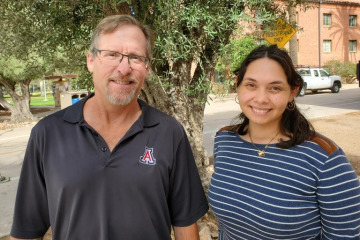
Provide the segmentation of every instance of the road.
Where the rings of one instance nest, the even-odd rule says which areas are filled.
[[[296,102],[299,104],[307,104],[319,106],[326,107],[356,110],[360,110],[360,88],[355,88],[349,89],[342,90],[338,93],[331,93],[330,90],[324,90],[315,94],[308,91],[305,96],[296,98]]]
[[[5,130],[0,131],[0,174],[7,177],[10,177],[11,181],[0,184],[0,238],[8,234],[12,223],[12,218],[17,186],[21,168],[24,153],[31,130],[34,124],[25,127]],[[325,93],[315,94],[310,94],[297,98],[300,110],[309,118],[320,117],[335,114],[345,113],[356,110],[360,110],[360,88],[348,89],[342,90],[337,94]],[[235,94],[230,94],[226,97],[221,99],[213,97],[215,101],[210,101],[206,106],[204,114],[204,124],[203,139],[204,145],[209,155],[212,155],[213,141],[216,131],[222,127],[231,124],[232,122],[240,112],[240,108],[234,101]]]

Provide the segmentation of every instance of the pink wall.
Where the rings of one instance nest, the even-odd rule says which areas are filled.
[[[324,65],[327,61],[332,60],[348,61],[356,63],[360,60],[360,0],[346,1],[348,0],[330,1],[332,2],[337,2],[337,4],[322,3],[321,8],[320,19],[321,23],[320,27],[321,39],[320,43],[321,55],[321,64]],[[304,65],[319,65],[319,52],[318,47],[319,43],[318,16],[318,4],[315,4],[316,8],[308,9],[306,12],[298,11],[298,25],[303,29],[297,35],[299,45],[298,58],[298,63]],[[331,53],[327,53],[323,51],[323,41],[324,39],[332,41]],[[323,26],[323,14],[326,13],[331,14],[331,27]],[[349,52],[349,40],[357,40],[357,48],[356,52]],[[356,27],[349,27],[349,15],[357,15],[357,22]],[[347,4],[350,2],[355,4]]]

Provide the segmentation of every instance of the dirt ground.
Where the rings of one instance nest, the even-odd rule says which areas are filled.
[[[360,115],[360,111],[350,113],[338,115],[322,118],[311,120],[315,130],[326,136],[334,141],[339,147],[343,149],[356,172],[359,177],[360,175]]]
[[[4,110],[0,110],[0,130],[3,130],[8,128],[21,127],[25,126],[29,124],[29,122],[19,123],[11,123],[10,120],[11,113],[8,111]],[[36,114],[43,113],[51,111],[52,111],[56,108],[52,108],[51,107],[47,108],[31,108],[30,110],[34,115]],[[2,240],[1,238],[0,240]]]

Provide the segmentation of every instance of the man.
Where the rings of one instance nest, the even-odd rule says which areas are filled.
[[[207,212],[208,206],[185,131],[177,121],[137,99],[144,81],[149,74],[153,43],[151,31],[130,16],[124,15],[109,16],[101,21],[93,33],[90,51],[87,56],[87,66],[93,77],[95,93],[83,100],[42,120],[33,128],[26,152],[17,195],[14,220],[11,235],[14,239],[40,239],[51,225],[54,240],[93,239],[99,240],[120,239],[155,239],[170,239],[171,225],[173,225],[176,239],[199,239],[196,221]]]

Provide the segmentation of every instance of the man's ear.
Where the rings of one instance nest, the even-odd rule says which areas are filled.
[[[146,69],[145,78],[146,80],[148,78],[151,70],[151,63],[150,61]]]
[[[86,56],[87,63],[87,67],[90,73],[93,73],[94,64],[94,60],[93,56],[91,52],[88,52]]]

